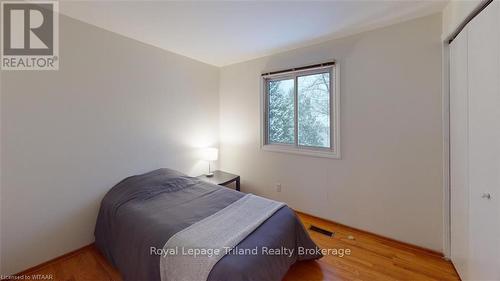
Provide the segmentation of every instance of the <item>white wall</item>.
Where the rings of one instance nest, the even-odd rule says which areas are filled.
[[[442,38],[446,39],[453,33],[457,30],[457,29],[474,10],[479,7],[484,0],[450,0],[443,11],[442,22]]]
[[[92,242],[94,227],[100,201],[105,192],[124,177],[162,167],[170,167],[195,175],[208,167],[196,159],[194,147],[218,144],[218,94],[219,72],[218,68],[176,55],[62,16],[60,20],[60,71],[1,72],[1,240],[1,274],[11,274],[40,263]]]
[[[222,68],[220,79],[221,168],[242,175],[242,191],[256,193],[287,202],[292,207],[312,214],[403,241],[440,251],[443,247],[443,230],[441,88],[441,15],[437,14],[365,33]],[[341,144],[342,160],[336,160],[262,151],[260,147],[260,133],[259,122],[260,74],[266,71],[283,69],[331,60],[336,59],[341,67]],[[273,188],[277,182],[283,185],[282,193],[276,193]]]

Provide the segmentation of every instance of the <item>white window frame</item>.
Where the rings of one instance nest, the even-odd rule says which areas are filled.
[[[334,63],[333,65],[317,67],[299,70],[295,70],[284,73],[280,73],[267,75],[263,75],[261,79],[261,110],[260,114],[261,142],[261,149],[267,151],[296,154],[317,157],[323,157],[335,159],[341,159],[340,146],[340,68],[338,63]],[[309,75],[324,72],[329,69],[330,76],[330,148],[303,146],[299,145],[298,142],[297,99],[297,76]],[[295,144],[284,144],[268,143],[268,95],[267,90],[268,80],[285,79],[291,79],[294,78],[295,104]]]

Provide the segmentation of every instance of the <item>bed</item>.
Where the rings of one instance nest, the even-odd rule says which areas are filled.
[[[163,280],[160,271],[160,260],[162,256],[154,253],[154,249],[162,249],[173,235],[221,211],[241,199],[245,194],[231,189],[211,184],[170,169],[159,169],[148,173],[127,178],[113,187],[103,198],[99,212],[95,230],[96,245],[103,254],[120,272],[125,280]],[[214,281],[263,280],[281,280],[291,265],[297,261],[321,258],[316,246],[293,211],[286,205],[277,210],[246,237],[237,244],[238,251],[265,247],[271,249],[296,249],[291,253],[273,255],[263,254],[260,250],[256,255],[229,253],[225,255],[212,267],[206,280]],[[299,254],[298,248],[310,250]]]

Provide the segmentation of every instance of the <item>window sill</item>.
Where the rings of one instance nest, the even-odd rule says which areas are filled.
[[[265,151],[285,153],[308,156],[315,157],[335,159],[340,160],[341,158],[339,152],[328,150],[314,149],[302,148],[298,148],[293,146],[268,144],[261,146],[261,149]]]

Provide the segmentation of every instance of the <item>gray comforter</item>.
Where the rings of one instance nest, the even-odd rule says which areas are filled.
[[[118,268],[125,280],[160,280],[160,256],[152,252],[152,249],[162,249],[168,239],[179,231],[213,214],[241,198],[245,194],[205,182],[168,169],[160,169],[145,174],[127,178],[119,183],[108,192],[102,201],[95,229],[96,245],[112,264]],[[298,248],[317,249],[315,245],[292,210],[285,206],[278,211],[238,244],[237,249],[272,248],[282,248],[295,249],[292,255],[263,255],[260,250],[258,255],[248,255],[228,254],[218,261],[210,273],[208,280],[212,281],[263,280],[281,280],[293,263],[299,260],[320,258],[322,255],[298,255]]]

